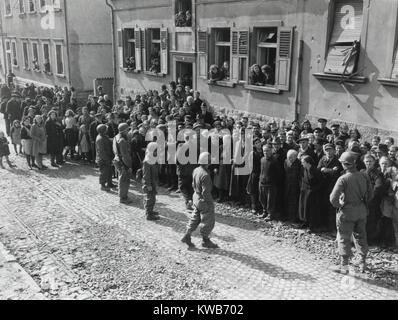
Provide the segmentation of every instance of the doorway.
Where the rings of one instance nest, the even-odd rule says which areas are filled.
[[[181,78],[184,85],[184,86],[188,86],[193,89],[193,65],[192,63],[176,61],[176,80],[178,80],[178,78]]]

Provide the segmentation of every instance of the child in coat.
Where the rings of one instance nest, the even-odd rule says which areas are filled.
[[[0,131],[0,167],[1,169],[5,169],[5,168],[2,163],[3,159],[4,156],[10,168],[14,168],[15,166],[10,162],[9,158],[10,152],[9,147],[9,143],[3,131]]]
[[[18,156],[18,154],[22,154],[21,134],[21,124],[19,120],[14,120],[13,124],[10,131],[12,143],[14,147],[15,152]],[[19,153],[18,150],[17,145],[18,147],[19,145]]]

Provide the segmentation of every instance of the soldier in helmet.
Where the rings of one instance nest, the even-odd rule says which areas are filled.
[[[181,241],[187,244],[190,248],[195,247],[191,240],[191,235],[197,228],[201,224],[200,232],[203,239],[202,246],[206,248],[215,249],[219,247],[211,241],[209,237],[215,225],[215,212],[214,201],[211,194],[212,188],[212,182],[209,171],[210,161],[210,154],[207,152],[203,152],[199,157],[198,163],[200,166],[193,171],[193,184],[194,194],[193,199],[194,211],[188,224],[187,231],[185,235]]]
[[[106,191],[110,191],[110,189],[116,187],[112,182],[112,164],[113,156],[112,147],[112,143],[106,133],[107,128],[105,124],[98,125],[96,130],[98,134],[95,144],[96,148],[96,162],[99,167],[100,173],[99,182],[100,180],[101,190]]]
[[[132,160],[131,155],[130,144],[128,141],[128,136],[127,134],[130,128],[128,124],[122,122],[118,128],[119,134],[114,138],[113,143],[113,151],[115,155],[114,162],[115,166],[118,171],[119,175],[119,191],[120,203],[125,204],[131,204],[132,202],[128,197],[128,192],[130,183],[130,179],[132,170]]]
[[[351,152],[345,152],[339,159],[346,173],[339,178],[330,196],[330,201],[333,206],[338,209],[337,217],[336,221],[338,249],[341,260],[340,266],[333,270],[344,274],[348,274],[349,259],[351,255],[352,236],[355,240],[356,252],[361,256],[360,271],[364,272],[366,268],[366,258],[368,251],[366,228],[368,210],[367,208],[369,201],[373,196],[373,190],[370,180],[366,174],[358,171],[356,168],[356,163],[357,156]]]

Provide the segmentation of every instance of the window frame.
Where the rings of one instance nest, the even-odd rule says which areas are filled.
[[[65,47],[63,42],[54,42],[54,47],[55,65],[55,71],[54,73],[56,76],[63,77],[65,76],[65,64],[64,47]],[[60,52],[61,54],[62,72],[61,74],[58,69],[58,65],[59,61],[58,60],[57,47],[59,47],[61,48]],[[50,64],[51,66],[51,63]]]
[[[177,28],[192,28],[194,23],[194,5],[193,1],[195,0],[189,0],[190,3],[190,7],[191,19],[191,25],[189,26],[177,26],[175,20],[176,16],[180,10],[180,9],[182,6],[183,5],[179,5],[183,2],[187,2],[188,0],[173,0],[173,8],[174,16],[173,14],[174,20],[174,27]],[[185,14],[187,10],[183,10],[184,15]]]
[[[42,40],[41,43],[42,55],[43,61],[42,59],[43,68],[42,72],[50,75],[53,74],[53,66],[51,56],[51,45],[50,40]],[[47,46],[48,44],[48,61],[50,66],[50,70],[48,72],[44,66],[46,58],[45,55],[46,50],[44,49],[46,44]]]
[[[12,67],[15,68],[19,68],[18,55],[18,51],[16,38],[15,40],[11,40],[11,45],[12,63]],[[17,62],[17,64],[14,64],[14,58]]]
[[[26,40],[22,40],[22,46],[23,64],[23,69],[28,71],[32,70],[30,68],[30,63],[29,46],[29,42]],[[26,53],[25,50],[25,46],[26,48]]]
[[[13,65],[13,60],[12,62],[13,56],[12,58],[11,41],[13,40],[9,39],[6,39],[5,42],[5,46],[6,62],[6,69],[10,71],[12,71]],[[8,55],[11,58],[9,59],[8,60]]]
[[[7,17],[11,17],[13,15],[12,4],[12,0],[5,0],[4,3],[4,16]],[[7,13],[7,3],[9,6],[9,13]]]
[[[136,41],[135,37],[136,33],[135,32],[139,29],[135,28],[128,27],[121,29],[122,35],[121,33],[122,39],[122,52],[123,60],[121,63],[122,68],[127,72],[134,71],[138,70],[137,69],[136,58]],[[127,67],[126,60],[127,56],[132,57],[134,57],[135,61],[135,66],[136,67],[132,68]],[[135,44],[134,45],[134,49],[130,50],[131,43]],[[130,54],[127,53],[131,50]],[[133,38],[130,38],[132,34]]]
[[[42,68],[41,67],[40,50],[40,48],[39,41],[35,40],[30,40],[31,44],[32,62],[31,60],[32,66],[32,70],[35,72],[41,72]],[[33,61],[36,60],[34,59],[37,58],[37,66],[38,64],[39,69],[35,69],[33,66]],[[37,53],[37,57],[36,57],[35,57],[35,49],[34,51],[35,46],[36,44]]]
[[[162,67],[161,64],[161,38],[160,33],[162,28],[158,27],[151,27],[144,30],[146,44],[145,42],[146,49],[146,53],[145,51],[146,57],[146,63],[144,72],[148,74],[152,74],[156,75],[161,74]],[[151,56],[151,49],[154,44],[158,44],[159,46],[159,63],[160,69],[159,67],[159,72],[153,72],[149,71],[151,64],[150,58]],[[159,30],[159,39],[153,39],[153,34],[154,30]]]
[[[26,0],[18,0],[18,3],[19,15],[24,15],[26,14],[25,1]],[[21,5],[22,3],[22,7]],[[22,8],[22,12],[21,10]]]
[[[37,11],[36,4],[36,0],[28,0],[28,9],[27,13],[32,14],[36,13]],[[33,10],[29,10],[31,9],[31,4],[33,4]]]

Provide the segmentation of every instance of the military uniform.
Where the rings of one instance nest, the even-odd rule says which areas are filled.
[[[359,172],[354,168],[347,171],[348,172],[339,178],[330,196],[330,201],[333,206],[338,209],[336,222],[337,232],[338,251],[342,259],[342,266],[348,266],[348,260],[351,255],[352,237],[354,237],[357,251],[360,255],[364,264],[368,250],[366,230],[366,226],[368,211],[367,207],[369,199],[373,198],[373,191],[371,183],[366,174]],[[354,159],[350,164],[354,165]],[[347,154],[345,152],[341,158]]]
[[[115,166],[118,171],[119,175],[119,196],[121,201],[125,201],[128,200],[128,192],[130,184],[130,173],[129,171],[132,167],[132,161],[131,154],[130,145],[126,138],[122,135],[123,131],[114,138],[113,143],[113,151],[115,155],[115,159],[114,160]]]
[[[156,201],[157,187],[158,183],[159,169],[158,164],[151,164],[144,160],[143,165],[143,186],[142,188],[145,194],[144,201],[144,207],[147,217],[151,217],[151,216],[155,215],[154,210],[153,211]]]
[[[204,167],[200,166],[194,170],[193,175],[193,184],[192,184],[194,191],[193,199],[194,211],[190,220],[188,227],[188,233],[191,234],[196,230],[200,223],[202,224],[200,231],[201,236],[205,239],[208,239],[215,225],[215,210],[214,201],[211,194],[212,188],[212,183],[211,179],[210,174]]]
[[[112,160],[113,158],[112,145],[111,141],[108,136],[104,135],[98,135],[95,142],[96,148],[96,161],[99,167],[100,175],[99,179],[101,186],[105,186],[106,183],[109,188],[112,184]]]

